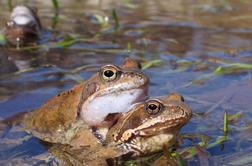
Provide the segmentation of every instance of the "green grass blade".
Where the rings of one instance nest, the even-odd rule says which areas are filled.
[[[12,11],[13,7],[12,0],[8,0],[8,5],[9,11]]]
[[[217,67],[214,71],[214,73],[218,75],[225,74],[230,74],[243,70],[252,70],[252,64],[238,63],[231,63],[233,64],[224,65],[226,66],[221,66]]]
[[[223,127],[224,135],[227,136],[228,130],[228,116],[226,110],[224,113],[224,117],[223,121],[224,119]]]
[[[114,31],[118,31],[119,25],[119,21],[116,10],[114,8],[112,11],[112,17],[115,22]]]
[[[53,6],[56,11],[60,10],[59,9],[59,5],[58,0],[52,0]]]
[[[127,45],[127,52],[129,55],[132,51],[132,47],[130,42],[128,42]]]
[[[142,65],[142,70],[147,69],[151,67],[160,65],[163,61],[164,60],[157,59],[156,60],[152,60],[144,62]]]

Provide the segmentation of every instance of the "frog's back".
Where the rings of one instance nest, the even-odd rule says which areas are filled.
[[[34,135],[39,138],[46,141],[55,142],[55,137],[61,132],[63,132],[68,129],[71,125],[71,124],[75,122],[77,118],[78,104],[79,104],[84,83],[76,86],[71,89],[58,94],[58,95],[52,98],[39,108],[38,109],[26,114],[23,121],[24,127]]]

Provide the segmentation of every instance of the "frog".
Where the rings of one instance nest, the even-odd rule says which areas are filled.
[[[176,143],[180,130],[192,117],[192,111],[190,107],[185,103],[183,96],[178,93],[174,92],[166,96],[150,98],[142,102],[137,103],[133,105],[131,109],[120,117],[115,125],[111,127],[106,137],[105,143],[109,146],[115,146],[122,150],[119,154],[129,154],[134,157],[135,156],[143,156],[149,154],[154,153],[161,150],[165,147],[170,147]]]
[[[119,114],[128,111],[132,104],[144,100],[147,96],[149,79],[139,68],[139,64],[131,58],[126,58],[121,66],[110,64],[104,65],[95,74],[85,81],[75,86],[68,90],[62,92],[51,98],[40,107],[23,115],[21,123],[25,130],[41,140],[53,143],[69,144],[75,146],[88,146],[97,142],[103,142],[106,134],[110,126],[116,122]]]
[[[152,97],[132,105],[128,112],[122,113],[116,123],[110,127],[107,133],[103,144],[99,144],[95,147],[76,148],[56,145],[52,147],[49,151],[61,160],[65,161],[69,166],[70,164],[77,165],[107,165],[107,160],[113,158],[119,158],[124,156],[131,157],[147,156],[172,146],[176,143],[181,128],[189,121],[192,116],[192,110],[185,102],[183,97],[179,94],[174,92],[162,97]]]
[[[39,18],[37,12],[37,10],[38,9],[23,5],[19,5],[14,7],[10,15],[9,19],[6,23],[4,31],[4,35],[6,39],[9,44],[14,45],[18,47],[36,42],[37,38],[38,39],[42,29],[42,26]]]

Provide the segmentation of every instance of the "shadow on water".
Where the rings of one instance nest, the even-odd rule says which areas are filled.
[[[145,71],[150,78],[150,96],[157,96],[164,95],[172,91],[177,91],[183,94],[195,114],[193,118],[183,129],[183,133],[205,134],[211,137],[210,143],[214,143],[223,133],[223,117],[225,110],[229,116],[229,126],[228,139],[224,142],[211,147],[206,151],[200,148],[196,149],[197,157],[191,157],[187,159],[188,165],[246,165],[251,164],[251,137],[252,81],[251,77],[252,61],[251,51],[252,39],[251,2],[239,0],[221,1],[197,1],[193,0],[185,1],[166,1],[162,0],[152,1],[115,1],[109,0],[89,1],[60,1],[59,8],[55,10],[50,0],[44,1],[25,1],[24,3],[38,8],[38,12],[45,30],[42,36],[38,47],[19,50],[1,45],[0,58],[0,118],[6,118],[16,113],[34,109],[59,92],[69,88],[75,84],[86,79],[103,64],[112,63],[119,63],[129,54],[148,65]],[[4,163],[3,157],[22,162],[20,156],[35,156],[36,160],[45,158],[49,161],[55,162],[49,154],[42,153],[46,150],[32,137],[25,144],[15,147],[19,155],[11,151],[12,147],[5,147],[5,151],[0,151],[0,163]],[[16,1],[0,1],[0,11],[1,28],[9,15],[9,6],[16,5]],[[115,21],[111,13],[115,8],[119,25],[115,31]],[[185,141],[185,148],[193,144],[200,143],[199,138],[192,141]],[[39,150],[35,152],[31,147],[35,144]],[[152,60],[159,60],[158,63],[147,64]],[[0,142],[1,150],[3,142],[7,140],[2,138]]]

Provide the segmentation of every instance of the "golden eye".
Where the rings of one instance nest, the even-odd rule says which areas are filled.
[[[110,82],[108,81],[112,81],[116,79],[117,77],[118,70],[117,69],[115,66],[111,66],[110,65],[103,67],[101,71],[101,75],[104,80]]]
[[[163,106],[162,105],[161,103],[155,100],[150,100],[146,102],[145,106],[145,110],[146,110],[148,114],[153,115],[155,115],[161,111]]]

